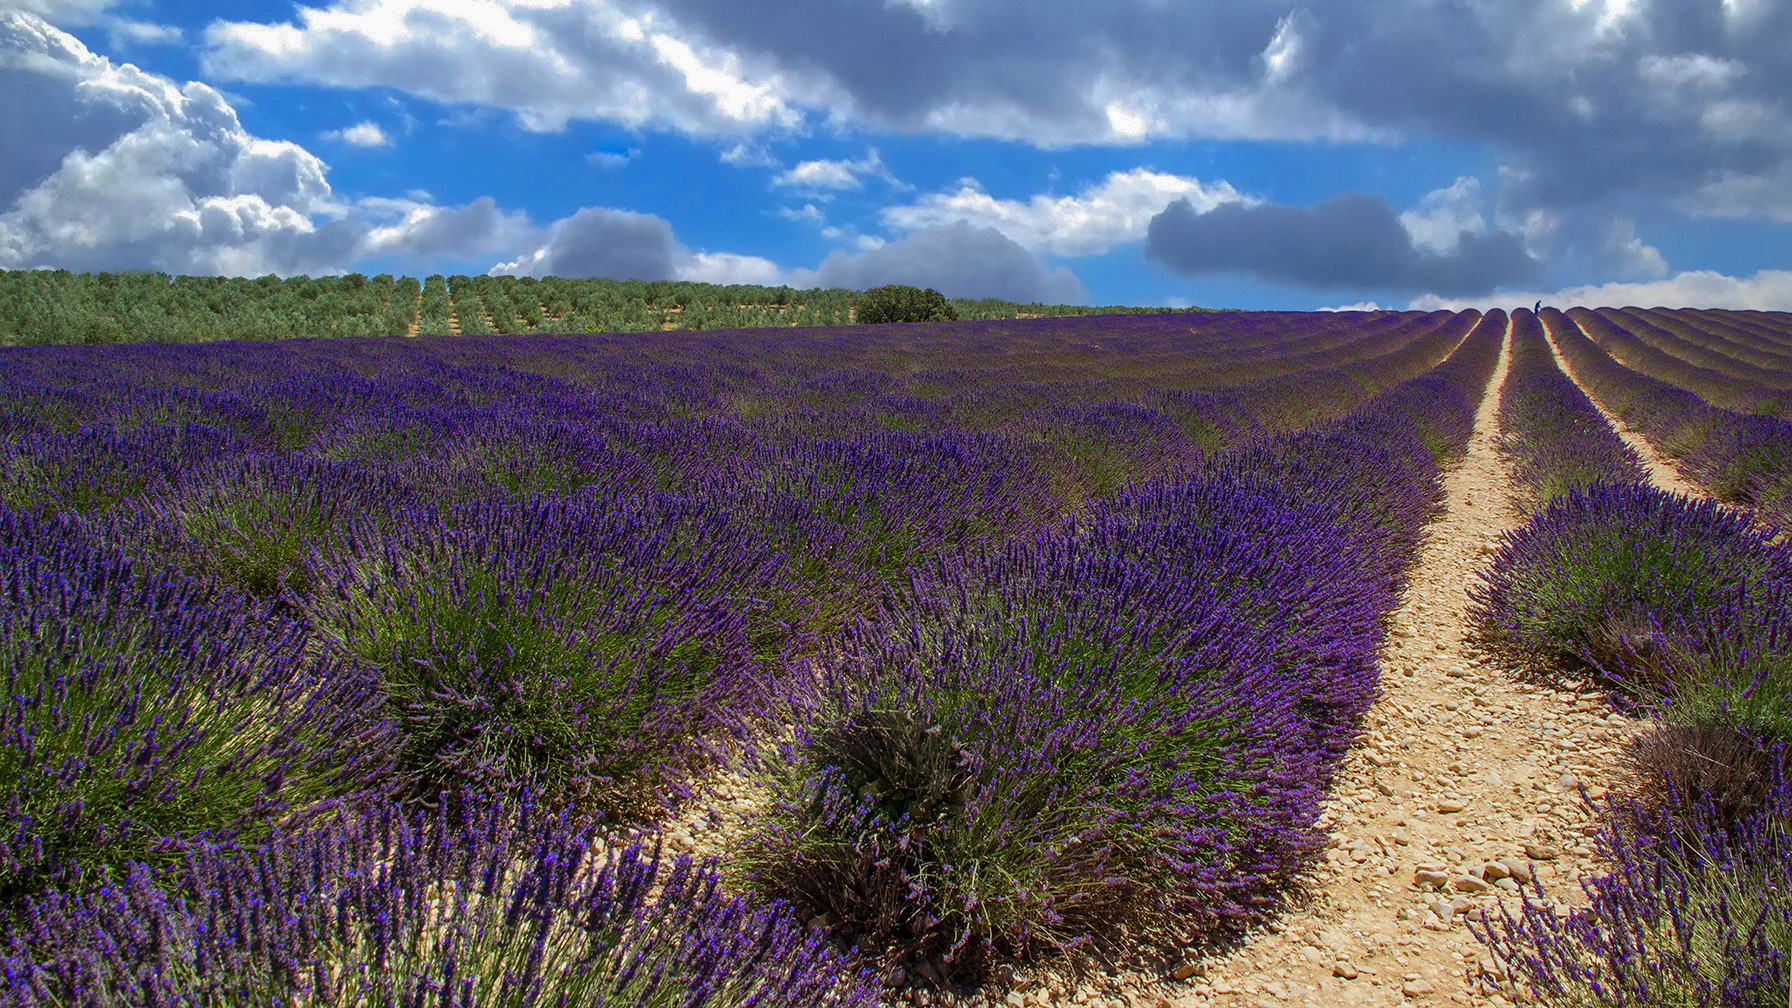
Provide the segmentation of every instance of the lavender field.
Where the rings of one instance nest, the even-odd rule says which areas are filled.
[[[1220,944],[1276,917],[1324,848],[1327,791],[1377,697],[1390,622],[1503,353],[1512,360],[1499,422],[1534,519],[1493,560],[1480,601],[1488,645],[1543,674],[1598,672],[1630,707],[1699,712],[1664,724],[1753,759],[1739,780],[1677,777],[1611,817],[1615,884],[1600,891],[1638,945],[1601,940],[1593,918],[1527,914],[1485,935],[1511,963],[1536,963],[1530,996],[1578,1004],[1654,1004],[1635,970],[1581,989],[1559,979],[1588,947],[1650,957],[1649,927],[1721,947],[1737,972],[1685,984],[1688,1005],[1782,1003],[1792,907],[1768,901],[1741,923],[1687,884],[1784,880],[1792,557],[1774,528],[1792,481],[1785,416],[1765,390],[1722,401],[1699,374],[1782,388],[1787,321],[1677,312],[1640,344],[1679,364],[1658,364],[1573,312],[1183,313],[865,326],[0,348],[0,616],[8,679],[0,767],[3,1005],[874,1005],[888,998],[999,995],[1012,964],[1081,971],[1151,948]],[[1647,432],[1700,419],[1672,453],[1715,494],[1757,512],[1658,497],[1579,386],[1555,368],[1551,340],[1596,396]],[[727,848],[673,857],[655,838],[725,780],[758,796]],[[1667,857],[1697,841],[1705,868]]]

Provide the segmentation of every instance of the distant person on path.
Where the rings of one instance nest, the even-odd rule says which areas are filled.
[[[1541,302],[1542,301],[1538,300],[1535,305],[1533,309],[1534,313],[1540,313],[1541,306]]]

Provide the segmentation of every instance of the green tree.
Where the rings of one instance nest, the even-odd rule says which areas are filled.
[[[855,306],[857,323],[913,322],[954,320],[958,318],[956,310],[939,292],[931,288],[923,289],[905,285],[885,285],[867,291],[857,299]]]

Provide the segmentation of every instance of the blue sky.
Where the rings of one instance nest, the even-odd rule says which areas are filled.
[[[1448,5],[1429,0],[1109,0],[343,0],[318,5],[8,0],[0,20],[0,266],[162,270],[187,273],[518,272],[857,287],[903,281],[954,295],[1071,302],[1269,308],[1555,304],[1664,304],[1792,309],[1792,2],[1785,0],[1494,0]]]

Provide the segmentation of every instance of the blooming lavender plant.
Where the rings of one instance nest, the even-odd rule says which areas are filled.
[[[1611,872],[1582,883],[1590,905],[1564,914],[1548,905],[1537,883],[1516,914],[1502,904],[1496,916],[1470,929],[1503,964],[1509,978],[1503,986],[1540,1005],[1672,1008],[1777,1008],[1787,1002],[1789,970],[1792,966],[1792,789],[1783,775],[1772,781],[1765,806],[1721,829],[1704,828],[1662,839],[1634,826],[1653,817],[1646,807],[1611,802],[1605,807],[1608,823],[1595,841]],[[1693,823],[1714,821],[1710,808]]]
[[[1711,500],[1670,493],[1645,484],[1603,484],[1562,495],[1518,529],[1508,533],[1471,595],[1470,614],[1489,646],[1546,667],[1590,670],[1648,694],[1672,678],[1671,664],[1663,659],[1663,636],[1684,633],[1724,612],[1745,612],[1780,594],[1792,576],[1792,550],[1742,512],[1724,509]],[[1722,625],[1714,630],[1727,634],[1738,628]]]
[[[1510,458],[1516,485],[1523,488],[1519,505],[1534,511],[1571,489],[1601,482],[1644,482],[1649,475],[1640,457],[1622,441],[1586,395],[1556,364],[1536,315],[1523,309],[1515,313],[1511,364],[1501,398],[1498,420],[1502,450]]]
[[[777,583],[779,556],[737,523],[697,502],[665,496],[644,502],[592,499],[528,503],[481,501],[453,508],[408,510],[394,518],[390,531],[347,548],[340,558],[317,557],[312,615],[321,633],[337,647],[377,667],[405,739],[403,760],[423,801],[470,783],[491,789],[533,785],[547,802],[574,802],[615,816],[656,808],[682,788],[683,774],[719,735],[741,730],[762,687],[757,676],[777,665],[780,653],[755,654],[757,638],[750,617],[757,604],[746,586]]]
[[[300,832],[279,831],[253,849],[192,848],[178,865],[157,874],[143,863],[81,892],[46,891],[26,901],[21,922],[5,936],[0,1006],[31,1008],[68,1005],[149,1006],[175,1004],[240,1008],[355,1008],[374,1005],[529,1006],[597,1004],[646,1008],[870,1008],[876,988],[858,968],[778,906],[755,908],[722,892],[714,872],[683,857],[669,862],[639,844],[611,848],[566,813],[544,814],[525,790],[510,804],[468,794],[459,819],[380,806]]]
[[[10,898],[47,880],[72,885],[126,859],[169,860],[189,843],[253,835],[331,799],[385,787],[395,764],[396,733],[380,713],[384,698],[364,668],[318,658],[305,628],[227,589],[149,568],[88,540],[77,527],[0,511],[0,666],[5,667],[7,702],[0,709],[0,729],[11,742],[0,751],[0,895]]]

